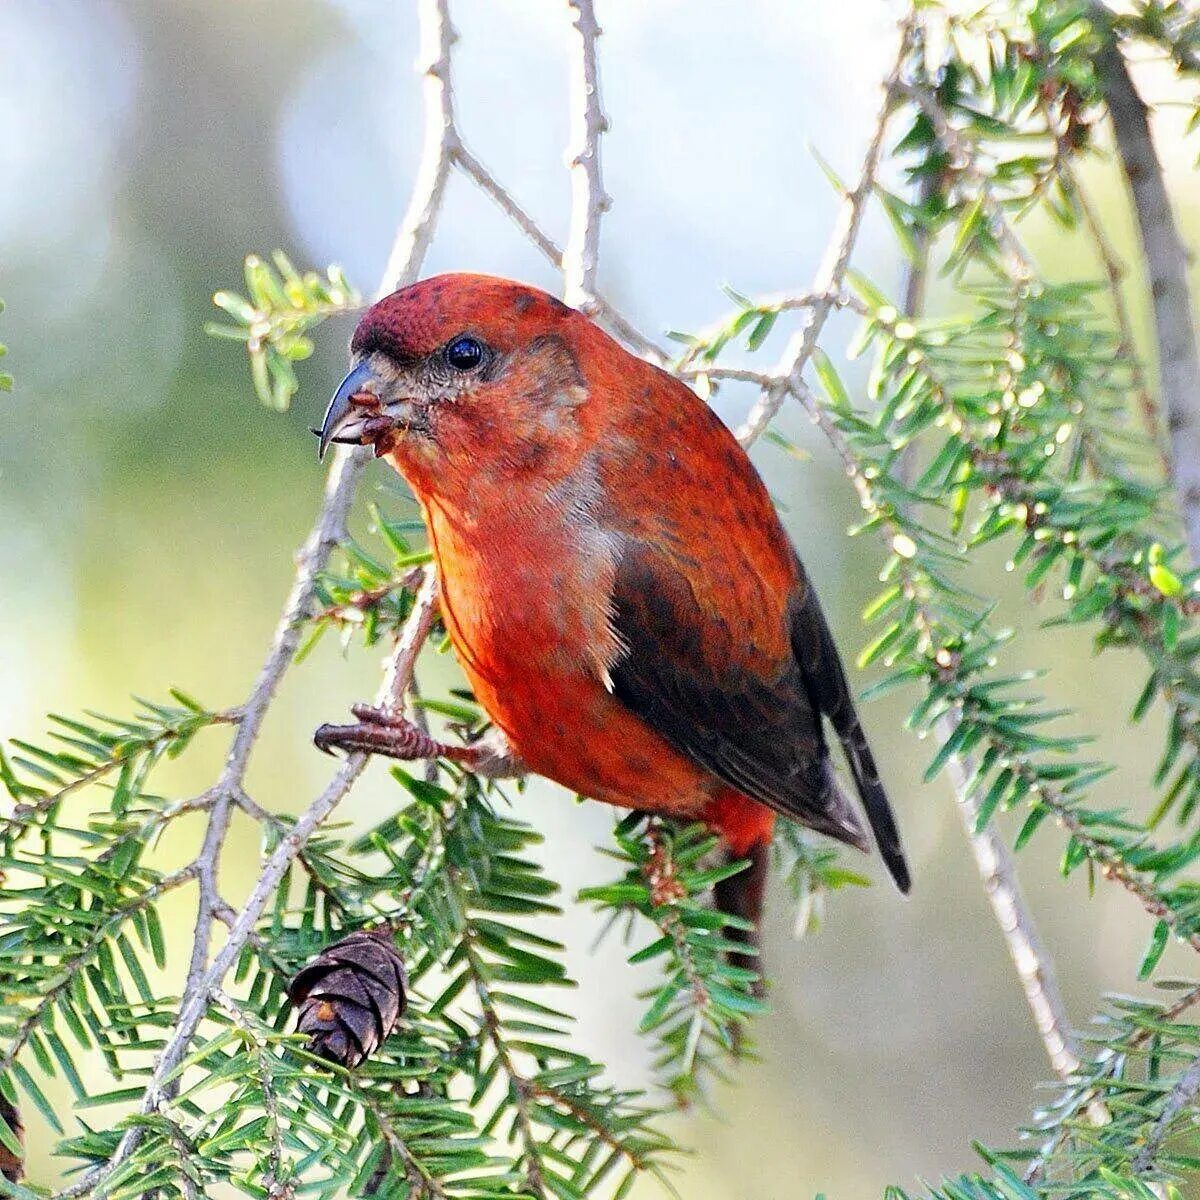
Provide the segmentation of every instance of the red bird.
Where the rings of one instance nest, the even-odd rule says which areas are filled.
[[[370,444],[408,481],[421,505],[439,578],[442,617],[475,696],[506,739],[510,758],[570,789],[617,806],[708,823],[750,868],[724,882],[717,899],[722,908],[757,922],[776,814],[866,851],[869,845],[861,821],[836,781],[825,730],[827,720],[841,744],[877,846],[900,891],[911,885],[896,826],[820,604],[754,467],[725,424],[681,381],[627,352],[583,314],[531,286],[479,275],[453,274],[427,279],[386,297],[366,311],[352,339],[353,368],[333,397],[320,432],[322,451],[332,442]],[[317,744],[416,758],[442,754],[496,772],[508,764],[479,749],[441,746],[407,724],[360,706],[361,725],[321,727]]]

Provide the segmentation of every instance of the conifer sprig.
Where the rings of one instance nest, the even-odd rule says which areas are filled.
[[[245,767],[277,681],[295,656],[332,629],[346,641],[400,647],[387,699],[476,737],[484,722],[469,696],[411,697],[412,666],[436,616],[415,528],[376,513],[377,549],[344,533],[360,459],[341,455],[264,671],[245,707],[220,713],[175,693],[172,705],[142,705],[132,718],[58,718],[51,744],[15,743],[0,772],[15,809],[0,825],[0,1195],[43,1196],[18,1182],[21,1116],[55,1128],[62,1156],[81,1170],[56,1196],[199,1198],[218,1187],[273,1200],[298,1194],[577,1200],[626,1195],[640,1174],[668,1181],[676,1149],[655,1107],[572,1047],[555,893],[536,858],[536,837],[497,787],[444,762],[423,778],[397,770],[399,811],[354,839],[323,823],[364,765],[356,756],[297,820],[269,814],[245,792]],[[1086,0],[951,11],[931,2],[910,10],[860,178],[838,188],[841,216],[813,291],[755,299],[732,293],[734,312],[687,342],[676,369],[704,390],[740,381],[762,389],[746,431],[755,437],[790,395],[806,406],[838,454],[887,557],[862,665],[886,671],[874,690],[912,689],[911,727],[934,737],[929,777],[956,761],[983,828],[1005,809],[1025,813],[1015,846],[1057,829],[1064,873],[1121,884],[1152,918],[1137,977],[1150,980],[1172,937],[1199,950],[1200,653],[1198,578],[1155,447],[1159,410],[1136,352],[1116,259],[1079,183],[1079,164],[1104,144],[1094,131],[1113,112],[1103,66],[1132,39],[1165,53],[1187,83],[1199,78],[1196,19],[1179,1],[1144,0],[1117,16]],[[1200,1044],[1191,1015],[1200,987],[1162,983],[1170,1001],[1113,998],[1087,1033],[1078,1070],[1035,1116],[1017,1150],[981,1149],[986,1168],[923,1193],[948,1200],[1160,1198],[1200,1165],[1187,1141],[1200,1088]],[[643,1017],[664,1083],[688,1099],[731,1068],[759,1008],[751,973],[727,962],[736,929],[706,903],[708,888],[737,865],[713,865],[705,831],[631,819],[615,833],[620,879],[584,889],[580,898],[650,937],[632,956],[660,967]],[[1156,773],[1117,811],[1090,799],[1111,765],[1032,689],[1035,674],[1000,666],[1008,637],[964,573],[992,542],[1007,546],[1013,569],[1052,621],[1090,627],[1098,648],[1134,648],[1149,672],[1132,717],[1163,709],[1169,732]],[[599,179],[600,106],[590,2],[573,0],[572,69],[582,71],[572,233],[565,255],[464,145],[455,117],[446,0],[421,0],[427,133],[422,170],[382,290],[415,277],[453,167],[484,189],[602,318],[656,362],[663,356],[596,292],[596,246],[606,200]],[[317,1059],[291,1029],[285,982],[328,943],[386,933],[407,970],[404,1019],[368,1022],[370,1053],[353,1072]],[[340,271],[301,273],[282,257],[246,260],[246,296],[217,294],[233,323],[212,330],[247,344],[255,390],[266,403],[286,407],[319,324],[362,303]],[[849,268],[866,206],[879,202],[906,255],[933,242],[963,315],[918,321]],[[1097,244],[1104,279],[1049,283],[1024,243],[1022,221],[1037,211]],[[217,786],[195,798],[157,795],[155,768],[218,723],[236,726],[235,744]],[[240,913],[220,891],[217,862],[235,811],[256,822],[264,842],[261,873]],[[855,352],[874,356],[866,397],[857,399],[818,344],[826,318],[843,308],[863,320]],[[783,837],[779,846],[798,894],[808,902],[857,879],[807,840]],[[156,835],[193,811],[207,820],[204,848],[192,863],[164,872],[150,856]],[[161,925],[161,900],[194,887],[199,900],[195,944],[180,963]],[[757,355],[790,323],[789,346],[774,369],[726,363],[738,343]],[[78,1123],[69,1131],[43,1086],[58,1077],[77,1095]],[[880,165],[889,153],[917,188],[915,200],[894,193]],[[82,1062],[101,1061],[113,1086],[86,1095]],[[1133,393],[1147,428],[1134,435],[1124,416]],[[182,998],[164,995],[172,970],[186,980]],[[209,954],[215,923],[229,940]]]

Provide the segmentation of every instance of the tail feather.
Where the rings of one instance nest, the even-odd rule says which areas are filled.
[[[814,591],[803,578],[803,569],[799,568],[804,585],[793,612],[791,634],[796,659],[803,673],[815,709],[829,720],[839,738],[879,852],[898,889],[906,894],[910,891],[911,881],[895,821],[873,757],[857,715],[848,683],[834,640]],[[831,814],[837,822],[844,820],[844,811],[850,807],[843,795],[840,803],[831,806]],[[834,832],[833,836],[856,845],[861,844],[851,836]],[[832,767],[827,766],[830,782],[834,783]],[[819,823],[813,826],[825,832]]]
[[[840,739],[879,852],[900,893],[908,894],[911,887],[911,878],[892,810],[879,776],[879,772],[862,728],[856,720],[838,734]]]
[[[730,939],[746,946],[746,953],[730,952],[729,959],[731,965],[758,972],[760,981],[762,976],[760,925],[769,870],[771,843],[769,839],[755,843],[741,853],[727,850],[729,859],[749,859],[748,866],[736,874],[718,881],[714,887],[714,903],[719,911],[742,919],[753,924],[751,929],[729,929],[726,934]]]

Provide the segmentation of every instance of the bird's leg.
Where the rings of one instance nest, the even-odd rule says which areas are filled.
[[[316,746],[329,754],[335,749],[381,755],[404,761],[443,758],[460,764],[473,773],[491,778],[514,778],[526,773],[526,769],[498,733],[469,746],[452,745],[438,741],[414,723],[401,715],[364,704],[356,704],[350,708],[359,723],[351,725],[324,724],[317,729],[313,739]]]

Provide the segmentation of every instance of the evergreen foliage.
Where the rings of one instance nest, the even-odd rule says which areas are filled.
[[[1181,1],[1139,3],[1119,17],[1083,0],[1034,0],[966,12],[922,2],[908,13],[873,152],[857,185],[833,179],[851,220],[827,283],[810,293],[758,299],[732,292],[733,311],[685,343],[671,367],[705,393],[741,382],[759,386],[768,419],[788,395],[804,403],[842,462],[864,512],[856,532],[881,540],[883,590],[864,615],[873,628],[859,663],[882,672],[872,693],[901,688],[913,701],[908,724],[932,745],[927,778],[958,766],[982,833],[1001,810],[1025,814],[1014,845],[1055,838],[1064,876],[1124,889],[1147,914],[1147,949],[1130,976],[1160,984],[1162,1000],[1109,997],[1082,1042],[1079,1067],[1032,1117],[1014,1147],[980,1148],[981,1169],[919,1193],[947,1200],[1167,1197],[1200,1166],[1191,1132],[1200,1085],[1199,984],[1155,978],[1172,939],[1200,951],[1200,672],[1200,570],[1189,558],[1153,390],[1135,349],[1119,273],[1077,171],[1104,148],[1105,89],[1096,67],[1101,46],[1149,45],[1200,86],[1200,19]],[[45,744],[13,742],[0,767],[12,809],[0,822],[0,1166],[21,1159],[20,1116],[50,1126],[71,1181],[56,1190],[3,1177],[0,1196],[192,1197],[224,1184],[247,1196],[623,1197],[643,1173],[670,1185],[678,1148],[662,1121],[681,1102],[701,1101],[752,1052],[756,975],[726,961],[737,929],[707,902],[712,884],[741,865],[715,865],[707,831],[634,816],[618,822],[610,849],[617,875],[574,896],[629,938],[631,961],[655,966],[641,1021],[659,1084],[646,1095],[626,1090],[572,1043],[568,979],[554,931],[562,906],[536,859],[537,832],[514,816],[501,786],[442,761],[423,776],[393,768],[397,811],[357,838],[322,822],[363,765],[352,759],[300,819],[268,814],[243,789],[244,764],[271,693],[268,686],[237,709],[212,709],[177,691],[165,705],[140,700],[129,716],[56,716]],[[1117,810],[1097,806],[1091,788],[1114,768],[1070,713],[1048,708],[988,599],[967,587],[963,568],[996,542],[1049,623],[1087,627],[1098,651],[1135,650],[1146,680],[1131,717],[1168,716],[1152,792]],[[425,633],[446,648],[420,590],[429,556],[418,528],[376,510],[370,544],[345,537],[344,510],[319,526],[265,677],[332,630],[348,646],[396,645],[401,700]],[[407,971],[397,1027],[352,1070],[321,1057],[294,1027],[288,982],[333,942],[367,930],[387,939]],[[246,260],[246,294],[214,297],[231,321],[211,331],[246,343],[254,387],[263,402],[286,408],[320,322],[363,303],[339,270],[302,273],[280,254]],[[936,265],[955,294],[954,317],[924,317],[849,267],[854,231],[866,203],[879,203],[916,273]],[[776,849],[810,927],[829,893],[863,882],[831,851],[789,828]],[[158,794],[160,764],[229,726],[235,735],[229,763],[211,790],[193,798]],[[234,812],[259,827],[263,875],[240,914],[218,892],[215,864]],[[1020,236],[1030,217],[1047,218],[1094,253],[1098,277],[1046,280]],[[861,327],[852,352],[872,361],[866,394],[857,396],[817,341],[832,310],[853,312]],[[165,874],[146,861],[161,834],[196,813],[206,820],[204,842],[191,864]],[[162,932],[161,900],[183,889],[197,893],[196,942],[185,965]],[[469,742],[485,733],[485,719],[466,693],[410,700]],[[453,138],[441,149],[538,242],[524,213]],[[796,352],[760,369],[773,332],[794,323]],[[83,1058],[102,1060],[112,1087],[89,1095],[79,1071]],[[58,1112],[43,1090],[52,1077],[75,1091],[75,1117]],[[910,196],[879,182],[878,151],[900,163]],[[162,994],[171,969],[187,977],[180,997]],[[432,77],[448,80],[448,37]],[[210,957],[217,924],[229,939]]]

